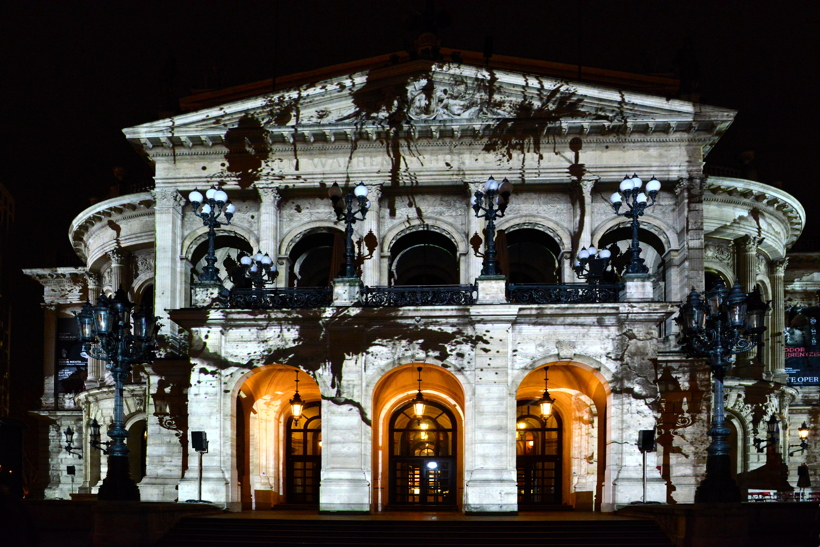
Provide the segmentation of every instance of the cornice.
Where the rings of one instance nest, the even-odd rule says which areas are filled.
[[[729,203],[767,209],[771,212],[777,212],[781,214],[789,227],[789,236],[785,244],[786,249],[793,245],[802,232],[806,221],[806,213],[801,203],[787,192],[760,182],[743,179],[725,177],[709,176],[705,183],[704,202]]]
[[[102,222],[106,223],[112,219],[126,220],[140,217],[149,214],[153,214],[154,198],[150,192],[131,194],[106,200],[86,209],[73,220],[69,228],[69,238],[75,251],[82,260],[87,261],[86,250],[84,244],[85,236],[90,233],[95,226]]]

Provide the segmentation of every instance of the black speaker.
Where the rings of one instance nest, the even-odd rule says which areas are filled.
[[[655,438],[655,434],[654,430],[640,430],[638,438],[638,447],[641,452],[654,452],[656,448]]]
[[[202,452],[206,452],[208,449],[208,444],[206,432],[202,431],[192,431],[191,434],[192,446],[195,451]]]

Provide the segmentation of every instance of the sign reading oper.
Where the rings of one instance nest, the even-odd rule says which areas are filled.
[[[820,307],[798,308],[786,308],[788,326],[785,330],[785,367],[789,378],[788,383],[794,386],[820,385],[820,349],[817,330],[820,313]]]

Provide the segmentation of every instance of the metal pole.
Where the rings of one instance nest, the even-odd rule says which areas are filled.
[[[646,456],[646,451],[642,451],[643,470],[642,485],[642,503],[646,504],[647,498],[647,479]]]
[[[199,466],[198,489],[198,497],[197,501],[202,501],[202,487],[203,471],[202,467],[203,457],[203,452],[198,450],[199,458]]]

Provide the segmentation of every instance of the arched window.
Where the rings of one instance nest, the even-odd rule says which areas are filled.
[[[219,270],[219,276],[224,280],[226,288],[231,289],[234,285],[232,276],[237,265],[237,257],[241,253],[251,254],[255,252],[248,241],[235,234],[218,234],[215,239],[216,266]],[[198,277],[198,274],[202,272],[207,263],[205,258],[208,250],[208,244],[207,240],[199,244],[191,256],[191,262],[195,265],[192,273],[195,281]]]
[[[618,275],[623,275],[631,261],[632,228],[628,226],[623,226],[610,231],[600,238],[597,246],[601,249],[607,248],[612,254],[611,262]],[[640,228],[638,234],[641,251],[640,256],[649,270],[649,274],[659,275],[662,281],[664,276],[663,256],[665,252],[663,241],[655,234],[648,230]]]
[[[424,415],[420,418],[413,414],[413,401],[409,402],[394,412],[390,422],[390,504],[400,506],[414,505],[423,506],[455,506],[456,452],[456,425],[453,413],[446,407],[438,402],[426,400]]]
[[[505,232],[500,229],[497,239],[498,247],[501,252],[499,258],[502,271],[510,283],[525,283],[554,284],[560,281],[559,257],[561,252],[558,243],[546,233],[537,229],[525,228]]]
[[[344,264],[344,234],[338,230],[329,228],[314,231],[304,236],[294,246],[289,254],[291,271],[289,277],[289,283],[291,287],[328,287],[332,279],[336,278],[340,274]]]
[[[405,235],[397,240],[391,248],[390,261],[390,272],[392,285],[441,285],[458,284],[460,279],[456,244],[443,234],[429,230],[420,230]]]
[[[317,504],[319,500],[319,488],[321,469],[321,450],[322,446],[321,429],[321,407],[319,402],[306,404],[300,420],[295,420],[291,417],[288,421],[288,431],[286,451],[286,498],[288,504]]]
[[[531,406],[532,401],[519,401],[516,425],[516,462],[518,482],[518,506],[537,505],[560,505],[562,498],[562,420],[554,410],[550,417],[545,420],[539,415],[537,405]]]

